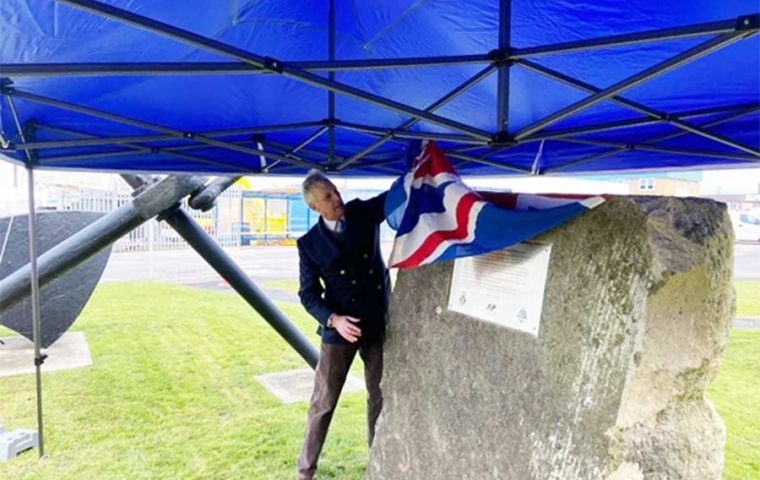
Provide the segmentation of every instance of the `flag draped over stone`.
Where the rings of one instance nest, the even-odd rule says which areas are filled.
[[[397,268],[412,268],[437,261],[488,253],[530,239],[578,216],[603,202],[605,196],[567,195],[534,195],[490,192],[476,192],[463,183],[460,177],[435,143],[431,141],[424,146],[411,171],[396,180],[387,195],[385,207],[388,223],[397,233],[388,265]]]

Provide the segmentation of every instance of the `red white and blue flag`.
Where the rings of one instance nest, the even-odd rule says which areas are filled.
[[[569,195],[537,195],[483,192],[477,192],[466,186],[436,144],[430,141],[423,149],[411,171],[395,181],[386,198],[385,209],[388,223],[397,232],[389,263],[392,268],[412,268],[438,261],[483,254],[525,241],[579,216],[605,201],[605,196]]]

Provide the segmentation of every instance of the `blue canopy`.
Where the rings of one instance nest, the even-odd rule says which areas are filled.
[[[462,174],[564,174],[608,171],[702,169],[760,166],[760,17],[756,0],[601,0],[589,3],[560,0],[445,1],[441,0],[348,1],[144,0],[4,0],[0,6],[0,76],[3,80],[0,119],[3,155],[15,162],[31,162],[38,168],[126,171],[300,174],[313,166],[350,175],[395,175],[404,170],[409,139],[436,139]]]

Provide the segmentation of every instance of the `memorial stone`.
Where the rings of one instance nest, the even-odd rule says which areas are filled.
[[[366,473],[369,479],[558,480],[719,480],[722,471],[725,427],[703,392],[717,372],[733,314],[732,263],[733,235],[725,206],[711,200],[650,197],[616,197],[576,220],[534,239],[551,249],[537,334],[449,309],[454,260],[399,273],[390,308],[383,386],[385,401]]]

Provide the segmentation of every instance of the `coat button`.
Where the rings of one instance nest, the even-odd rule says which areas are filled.
[[[363,256],[363,258],[367,259],[369,256],[366,252]]]
[[[370,274],[370,275],[374,273],[374,269],[370,269],[368,273]]]
[[[377,285],[377,290],[382,290],[382,285],[380,284]]]
[[[357,283],[357,281],[355,280],[353,280],[351,281],[352,285],[356,285]]]
[[[341,275],[345,275],[346,271],[344,270],[340,270],[340,273]]]

